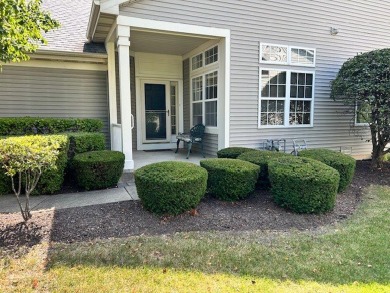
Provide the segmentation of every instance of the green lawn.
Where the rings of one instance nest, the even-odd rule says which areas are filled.
[[[137,237],[67,245],[63,244],[55,244],[50,251],[47,261],[42,260],[47,251],[47,244],[35,247],[28,255],[20,259],[0,259],[0,291],[8,292],[12,290],[30,292],[35,288],[39,291],[72,292],[266,292],[390,292],[390,208],[390,187],[371,186],[366,192],[364,203],[353,217],[339,225],[328,227],[316,232],[299,232],[279,233],[263,231],[236,233],[179,233],[171,236]]]

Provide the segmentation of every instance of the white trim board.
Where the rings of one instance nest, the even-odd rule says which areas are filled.
[[[30,61],[26,61],[18,63],[7,63],[2,65],[5,66],[13,66],[26,67],[49,68],[63,69],[80,70],[103,71],[108,71],[107,65],[103,64],[94,64],[88,63],[70,62],[59,61],[45,60],[28,60]]]

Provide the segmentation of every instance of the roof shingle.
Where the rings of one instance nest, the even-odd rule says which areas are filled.
[[[91,53],[106,53],[104,46],[104,44],[88,43],[86,36],[86,32],[88,24],[90,11],[92,3],[92,0],[43,0],[42,7],[45,11],[49,11],[54,19],[60,22],[60,28],[49,32],[45,34],[48,44],[41,47],[40,49],[43,50],[80,53],[86,52]]]

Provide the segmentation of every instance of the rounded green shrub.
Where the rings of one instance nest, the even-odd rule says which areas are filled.
[[[222,149],[217,152],[217,157],[220,158],[226,158],[235,159],[240,155],[246,152],[250,151],[254,151],[256,149],[251,148],[241,147],[227,147],[229,148]]]
[[[335,204],[340,177],[338,172],[333,168],[319,161],[303,157],[288,156],[284,157],[272,159],[269,163],[269,178],[272,186],[271,190],[275,203],[298,213],[318,213],[332,210]]]
[[[259,175],[260,167],[254,164],[240,160],[224,158],[219,159],[208,159],[200,161],[200,165],[208,171],[208,191],[219,199],[229,201],[235,201],[246,197],[255,190],[256,183]]]
[[[135,183],[139,197],[145,209],[157,214],[162,214],[177,215],[196,207],[205,194],[207,185],[207,171],[195,164],[183,162],[161,162],[145,166],[135,171]]]
[[[244,153],[237,157],[237,159],[249,162],[257,165],[260,167],[260,171],[257,186],[264,189],[271,187],[270,186],[268,175],[268,164],[271,159],[276,158],[287,156],[292,156],[289,154],[264,150],[255,150],[253,151],[249,151]]]
[[[311,158],[322,162],[331,167],[332,167],[338,171],[340,175],[340,181],[338,189],[338,192],[344,191],[351,183],[355,172],[356,164],[356,160],[350,156],[342,153],[326,149],[312,149],[300,151],[299,156],[304,157]]]
[[[73,165],[75,172],[77,184],[81,187],[87,190],[103,189],[114,186],[117,184],[123,172],[125,157],[123,153],[115,151],[110,151],[107,150],[103,151],[97,151],[87,152],[75,155],[73,161]]]

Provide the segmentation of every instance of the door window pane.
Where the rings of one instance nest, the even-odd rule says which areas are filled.
[[[145,116],[146,140],[165,140],[167,137],[167,119],[166,96],[166,88],[164,84],[145,84]]]
[[[217,99],[218,77],[218,73],[216,70],[215,72],[208,74],[206,74],[206,100],[211,99]]]

